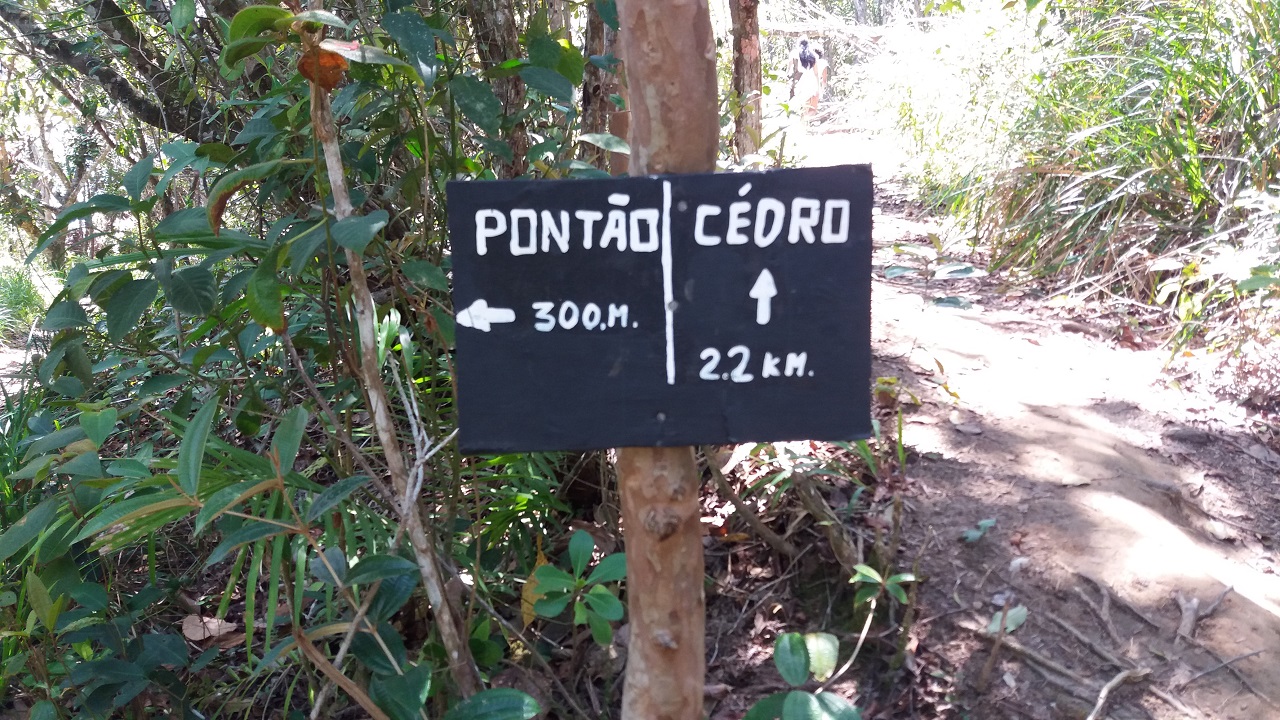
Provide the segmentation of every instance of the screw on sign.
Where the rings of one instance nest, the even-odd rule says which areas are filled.
[[[493,452],[706,444],[803,439],[847,440],[869,434],[871,173],[865,165],[752,173],[567,181],[456,182],[448,187],[457,324],[460,442],[464,450]]]

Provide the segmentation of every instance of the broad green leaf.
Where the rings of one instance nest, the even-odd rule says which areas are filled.
[[[346,499],[351,493],[370,481],[369,477],[362,475],[355,475],[341,480],[326,488],[314,499],[308,508],[305,516],[306,522],[314,522],[319,519],[328,511]]]
[[[57,708],[51,701],[45,700],[41,700],[30,708],[27,720],[57,720],[59,716]]]
[[[41,532],[53,522],[62,500],[60,496],[54,496],[43,501],[7,529],[0,537],[0,564],[33,541]]]
[[[883,579],[879,572],[867,565],[863,564],[857,564],[853,567],[857,574],[851,579],[851,582],[870,582],[876,584],[883,584]]]
[[[285,18],[277,22],[276,29],[283,31],[287,31],[293,22],[315,23],[340,28],[344,30],[350,29],[351,24],[344,22],[336,13],[321,9],[304,11],[290,18]]]
[[[826,720],[862,720],[861,711],[843,698],[831,692],[823,692],[815,695],[816,701],[821,713],[817,717]]]
[[[548,97],[567,103],[573,102],[574,87],[570,80],[554,70],[540,67],[526,67],[520,71],[520,76],[529,87]]]
[[[550,564],[546,564],[536,568],[532,575],[537,584],[537,593],[544,595],[553,593],[570,591],[577,588],[577,580],[567,572]]]
[[[921,274],[921,270],[913,267],[896,265],[890,265],[885,268],[884,275],[886,279],[892,279],[907,275]]]
[[[612,152],[620,154],[630,154],[629,146],[624,140],[610,133],[586,133],[578,137],[579,142],[583,142],[603,149]]]
[[[276,40],[269,37],[247,37],[229,43],[222,49],[221,60],[226,67],[232,68],[245,59],[255,54]],[[223,155],[219,157],[210,157],[216,162],[227,162],[235,155],[234,151],[229,155]]]
[[[822,632],[809,633],[804,636],[806,646],[809,656],[809,670],[818,682],[825,682],[834,672],[838,659],[839,641],[833,634]]]
[[[436,51],[436,36],[434,30],[428,26],[421,16],[414,12],[402,11],[385,16],[382,21],[382,25],[408,59],[410,65],[427,88],[433,87],[439,73],[440,63]]]
[[[602,586],[596,585],[582,597],[590,609],[605,619],[612,622],[620,621],[625,613],[622,603],[615,596]]]
[[[76,302],[65,300],[53,304],[47,312],[41,324],[41,328],[46,331],[53,332],[89,324],[88,318],[83,308]]]
[[[209,270],[199,265],[183,267],[172,274],[166,284],[166,296],[170,305],[179,312],[189,315],[202,317],[210,314],[216,306],[218,292],[216,279]]]
[[[129,281],[113,294],[104,307],[107,315],[106,326],[109,338],[114,341],[119,341],[135,329],[143,315],[151,306],[158,294],[159,284],[155,279],[143,278]]]
[[[181,436],[181,442],[176,471],[179,486],[187,495],[194,496],[198,489],[200,475],[205,453],[205,447],[220,404],[216,394],[205,402],[187,426],[185,433]]]
[[[351,653],[376,674],[388,676],[397,675],[397,667],[403,669],[407,662],[407,654],[401,634],[384,621],[377,626],[377,633],[383,642],[379,644],[372,633],[366,630],[356,633],[351,644]]]
[[[626,558],[624,553],[614,553],[603,558],[593,570],[587,580],[588,584],[606,583],[620,581],[626,577]]]
[[[608,647],[612,642],[613,634],[612,627],[607,619],[594,612],[588,612],[586,618],[594,641],[602,647]]]
[[[1254,275],[1246,279],[1239,281],[1236,285],[1237,289],[1242,292],[1250,292],[1280,286],[1280,278],[1263,275]]]
[[[285,286],[277,275],[275,261],[279,252],[278,246],[253,271],[245,288],[245,298],[251,317],[261,325],[278,333],[283,331],[286,326],[283,298]]]
[[[353,41],[344,41],[332,39],[327,39],[320,42],[320,47],[325,50],[336,53],[350,61],[371,64],[380,64],[401,67],[412,70],[410,65],[390,54],[374,46],[366,45]]]
[[[616,0],[594,0],[597,11],[601,19],[606,25],[614,30],[619,30],[619,21]]]
[[[223,164],[229,162],[237,155],[237,151],[233,148],[225,143],[217,142],[206,142],[197,146],[195,153],[196,157],[204,157],[213,162]],[[189,208],[189,210],[202,210],[199,208]],[[157,226],[157,232],[160,230]]]
[[[305,408],[297,405],[286,412],[279,423],[272,441],[272,449],[275,453],[279,463],[281,473],[286,474],[291,471],[297,456],[303,435],[310,417]]]
[[[449,83],[450,92],[461,113],[487,133],[497,134],[502,114],[502,104],[494,93],[490,84],[470,75],[456,75]]]
[[[278,6],[268,5],[253,5],[237,12],[229,26],[227,39],[230,44],[242,39],[255,37],[265,30],[273,29],[276,22],[281,19],[291,17],[292,13]]]
[[[485,690],[455,705],[443,716],[442,720],[529,720],[539,713],[540,709],[534,698],[521,691],[509,688],[495,688]]]
[[[415,285],[421,288],[448,291],[448,280],[443,270],[431,262],[423,260],[405,262],[401,266],[401,272]]]
[[[783,708],[786,698],[790,694],[788,690],[772,694],[756,702],[743,717],[743,720],[779,720],[782,716]]]
[[[418,572],[418,568],[413,562],[401,557],[393,555],[373,555],[362,558],[347,574],[346,581],[350,585],[370,583],[377,580],[389,577]]]
[[[74,204],[66,208],[40,236],[37,246],[26,258],[26,263],[30,263],[48,248],[62,230],[66,228],[71,222],[94,214],[108,212],[125,212],[133,209],[130,199],[118,195],[108,194],[100,194],[84,202]]]
[[[396,613],[406,605],[422,578],[418,572],[411,575],[394,576],[384,579],[379,586],[376,594],[369,608],[368,617],[375,622],[383,622],[388,620]]]
[[[1007,614],[1002,610],[995,612],[988,626],[987,630],[988,634],[997,634],[1000,629],[1000,622],[1003,615],[1005,619],[1004,628],[1004,633],[1012,633],[1022,626],[1026,621],[1028,614],[1028,608],[1024,605],[1018,605],[1008,610]]]
[[[321,554],[311,559],[309,563],[309,569],[312,575],[322,583],[339,586],[344,584],[349,566],[344,552],[338,547],[328,547]]]
[[[170,666],[176,668],[185,668],[189,658],[188,646],[183,638],[173,634],[161,633],[149,633],[142,636],[142,652],[139,657],[139,662],[147,669],[153,669],[160,666]]]
[[[272,160],[229,172],[220,177],[209,193],[207,209],[210,227],[216,235],[222,226],[222,217],[228,202],[235,192],[253,182],[260,181],[272,175],[283,163],[279,160]]]
[[[113,432],[118,421],[118,413],[115,408],[109,407],[101,411],[95,412],[90,411],[82,412],[79,419],[80,425],[84,430],[86,435],[96,446],[101,447],[106,438]]]
[[[206,567],[214,565],[224,559],[232,552],[243,545],[267,538],[282,533],[290,531],[292,529],[275,523],[252,520],[246,522],[236,530],[226,534],[221,543],[215,547],[206,561]]]
[[[24,459],[31,458],[53,450],[58,450],[86,437],[83,427],[76,425],[57,430],[49,433],[32,442],[28,447],[24,455]]]
[[[565,610],[573,597],[571,593],[564,593],[554,597],[544,597],[534,602],[533,608],[536,614],[548,618],[555,618],[561,615]]]
[[[117,525],[126,525],[135,520],[178,508],[192,508],[192,501],[188,498],[177,496],[171,491],[134,496],[112,504],[99,512],[80,531],[74,540],[78,542],[93,537],[102,531]]]
[[[156,154],[151,154],[135,164],[124,176],[122,182],[123,187],[134,202],[140,201],[141,195],[147,184],[153,171],[156,158]],[[179,0],[174,7],[175,19],[180,5],[184,2],[192,5],[192,11],[194,15],[194,6],[191,0]]]
[[[25,587],[28,603],[46,629],[51,632],[56,629],[57,608],[45,584],[34,570],[29,570],[26,576]]]
[[[404,675],[374,676],[369,683],[369,693],[374,702],[393,720],[416,720],[425,706],[430,689],[432,669],[429,665],[421,664],[405,669]]]
[[[568,552],[575,577],[582,577],[591,558],[595,546],[595,542],[589,533],[584,530],[578,530],[572,535],[569,545]]]
[[[80,454],[58,467],[57,472],[62,474],[81,477],[96,478],[102,478],[104,474],[98,454],[92,451]]]
[[[792,632],[779,635],[775,642],[774,653],[774,662],[784,680],[793,687],[798,687],[804,684],[808,679],[810,663],[806,644],[803,636],[799,633]]]
[[[195,519],[193,529],[193,536],[199,536],[207,525],[228,510],[250,498],[277,486],[277,481],[273,478],[257,481],[251,480],[239,483],[220,489],[203,502],[202,506]]]
[[[352,216],[335,223],[331,228],[330,232],[334,241],[343,247],[352,250],[358,255],[363,255],[364,251],[367,246],[382,228],[386,226],[389,221],[389,214],[384,210],[377,210],[365,216]]]

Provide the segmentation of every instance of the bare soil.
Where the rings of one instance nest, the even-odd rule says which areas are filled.
[[[1275,573],[1280,506],[1276,485],[1280,446],[1258,428],[1269,422],[1166,371],[1171,353],[1147,309],[1119,302],[1100,304],[1053,296],[998,275],[940,282],[909,274],[886,280],[885,267],[905,263],[895,244],[930,246],[939,222],[910,201],[893,177],[896,158],[876,140],[857,133],[811,131],[797,142],[815,165],[871,161],[879,173],[873,289],[873,345],[876,375],[898,379],[898,403],[880,410],[890,426],[901,409],[903,444],[910,450],[901,487],[875,489],[904,496],[898,570],[915,570],[922,578],[904,667],[894,672],[875,658],[893,655],[895,638],[870,638],[863,673],[830,688],[868,708],[868,718],[1198,718],[1280,719],[1280,580]],[[803,554],[796,563],[780,563],[770,554],[711,550],[708,574],[735,573],[738,582],[720,582],[708,596],[712,717],[739,718],[754,699],[785,688],[771,663],[771,641],[777,632],[826,630],[842,637],[842,662],[858,637],[845,577],[831,578],[832,559]],[[983,630],[996,614],[1020,606],[1027,608],[1026,623],[1008,635],[987,672],[994,639]],[[966,542],[960,537],[985,519],[996,522],[978,541]],[[1110,691],[1105,709],[1091,716],[1103,686],[1133,670]],[[877,525],[864,519],[849,528],[870,543]],[[826,491],[832,506],[848,498],[851,490],[835,484]]]

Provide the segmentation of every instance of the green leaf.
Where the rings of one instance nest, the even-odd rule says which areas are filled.
[[[592,145],[614,153],[625,154],[630,154],[629,146],[624,140],[610,133],[587,133],[579,136],[578,141]]]
[[[90,324],[88,318],[83,308],[76,302],[65,300],[54,304],[49,308],[41,325],[42,330],[52,332],[82,326]]]
[[[184,267],[173,273],[165,284],[166,297],[170,305],[179,312],[194,316],[207,316],[215,309],[217,298],[217,280],[209,270],[200,265]]]
[[[401,67],[412,70],[411,66],[390,54],[374,46],[364,45],[357,42],[327,39],[320,42],[321,48],[338,54],[350,61],[371,64],[381,64]]]
[[[278,425],[272,441],[272,448],[278,460],[281,473],[286,474],[293,468],[305,429],[309,421],[309,415],[305,408],[296,405],[284,414]]]
[[[537,584],[537,591],[544,595],[554,593],[571,591],[577,589],[577,581],[572,575],[553,565],[548,564],[537,567],[532,575]]]
[[[195,519],[193,529],[193,536],[199,536],[207,525],[229,509],[237,505],[250,497],[270,488],[275,488],[274,480],[249,480],[219,489],[205,500]]]
[[[595,542],[589,533],[584,530],[578,530],[572,535],[569,545],[568,552],[575,577],[582,577],[586,567],[590,560],[595,546]]]
[[[104,474],[98,454],[92,451],[80,454],[58,467],[56,472],[67,475],[91,478],[102,478]]]
[[[1024,624],[1028,615],[1028,608],[1024,605],[1019,605],[1008,610],[1007,614],[1002,610],[995,612],[987,629],[987,633],[993,635],[999,633],[1001,617],[1005,617],[1004,630],[1006,634],[1014,632]]]
[[[109,338],[114,341],[119,341],[135,329],[143,315],[151,306],[158,294],[159,286],[156,280],[149,278],[130,280],[118,290],[108,299],[104,308],[107,314],[106,326]]]
[[[756,702],[744,716],[742,720],[779,720],[782,715],[784,703],[790,691],[785,691],[772,694]]]
[[[275,28],[283,32],[287,31],[293,22],[299,21],[331,26],[346,30],[350,29],[353,23],[346,23],[337,15],[333,12],[321,9],[303,11],[292,17],[277,21]],[[281,23],[286,25],[280,28]]]
[[[369,682],[369,695],[379,707],[393,720],[416,720],[426,704],[431,684],[432,668],[424,663],[408,668],[403,675],[376,675]]]
[[[565,610],[573,597],[572,593],[564,593],[553,597],[544,597],[534,602],[533,608],[536,614],[543,617],[553,618],[559,617]]]
[[[861,711],[843,698],[831,692],[823,692],[814,696],[817,702],[819,713],[816,717],[825,720],[862,720]]]
[[[45,700],[41,700],[30,708],[27,720],[58,720],[59,716],[57,708],[51,701]]]
[[[252,5],[237,12],[229,26],[227,39],[230,44],[245,38],[253,38],[266,30],[273,29],[276,22],[281,19],[291,17],[292,13],[278,6],[266,5]]]
[[[565,104],[573,101],[574,87],[570,80],[554,70],[535,66],[523,68],[520,72],[520,76],[529,87],[548,97],[558,100]]]
[[[816,697],[811,693],[800,691],[791,691],[785,697],[781,716],[783,720],[820,720],[824,718],[821,707]]]
[[[101,411],[86,411],[81,413],[79,421],[87,436],[96,446],[101,447],[106,438],[113,432],[118,420],[118,413],[115,408],[109,407]]]
[[[804,638],[809,657],[809,670],[818,682],[824,682],[831,677],[835,669],[838,658],[839,641],[833,634],[822,632],[805,634]]]
[[[185,640],[177,635],[161,633],[149,633],[142,636],[142,652],[138,661],[147,669],[153,669],[160,666],[169,666],[177,668],[185,668],[189,659],[189,652]]]
[[[401,266],[401,271],[413,284],[421,288],[448,291],[448,280],[443,270],[431,262],[423,260],[405,262]]]
[[[56,629],[56,622],[59,609],[51,597],[48,589],[34,570],[28,570],[26,577],[25,586],[28,603],[46,629],[52,632]]]
[[[371,480],[368,476],[356,475],[341,480],[326,488],[313,500],[306,513],[305,518],[308,523],[317,521],[326,512],[340,503],[356,490]]]
[[[582,597],[590,609],[605,619],[614,622],[620,621],[625,613],[622,603],[615,596],[602,586],[596,585]]]
[[[399,556],[386,554],[363,557],[347,574],[346,583],[350,585],[365,584],[389,577],[418,572],[417,564]]]
[[[607,619],[594,612],[588,612],[586,618],[594,641],[602,647],[608,647],[612,642],[613,634],[612,627]]]
[[[624,553],[615,553],[604,557],[593,570],[587,580],[587,584],[595,584],[622,581],[626,576],[626,558]]]
[[[857,574],[852,578],[850,582],[869,582],[877,584],[883,584],[883,579],[879,572],[867,565],[863,564],[858,564],[853,567]]]
[[[218,396],[216,395],[207,400],[190,421],[181,440],[176,470],[179,487],[188,495],[194,496],[198,489],[201,470],[205,453],[205,446],[220,404]]]
[[[892,279],[911,274],[921,274],[921,270],[908,266],[892,265],[886,267],[884,271],[884,275],[886,279]]]
[[[253,270],[245,289],[246,303],[252,318],[261,325],[277,333],[283,332],[286,326],[283,297],[285,285],[279,278],[276,269],[275,261],[281,248],[277,247]]]
[[[241,546],[259,540],[289,531],[289,528],[277,524],[254,520],[248,521],[238,529],[225,535],[221,543],[215,547],[206,561],[206,567],[211,566],[226,558],[229,554]]]
[[[474,123],[487,133],[496,134],[499,129],[502,112],[502,105],[489,84],[473,76],[467,75],[456,75],[449,83],[449,90],[460,112],[469,120]]]
[[[122,184],[125,190],[135,203],[141,200],[141,195],[147,184],[153,171],[156,158],[156,154],[151,154],[135,164],[123,177]],[[180,5],[185,2],[191,5],[192,12],[194,16],[194,7],[193,0],[179,0],[173,10],[175,18]]]
[[[808,678],[810,661],[804,637],[799,633],[792,632],[779,635],[775,642],[774,653],[774,662],[784,680],[793,687],[798,687],[804,684]]]
[[[221,55],[221,62],[229,68],[234,68],[238,63],[255,54],[276,40],[269,37],[248,37],[228,43],[223,49]],[[218,157],[211,157],[214,161],[225,163],[235,156],[234,150],[231,154]]]
[[[349,566],[344,552],[338,547],[328,547],[321,554],[311,559],[309,563],[309,569],[312,575],[322,583],[338,586],[344,584]]]
[[[46,528],[53,522],[61,502],[61,496],[54,496],[43,501],[7,529],[0,537],[0,564],[30,544]]]
[[[340,245],[353,251],[361,256],[367,246],[382,228],[386,226],[389,221],[389,214],[384,210],[378,210],[365,216],[352,216],[344,219],[334,224],[331,229],[331,235],[334,241]]]
[[[272,175],[283,163],[279,160],[272,160],[229,172],[221,176],[209,192],[207,210],[210,227],[216,235],[221,228],[223,215],[230,199],[237,191],[250,183],[260,181]]]
[[[442,720],[529,720],[539,713],[540,709],[534,698],[521,691],[509,688],[491,688],[483,691],[459,703],[446,712]]]
[[[433,87],[439,73],[440,63],[436,51],[435,33],[417,13],[402,11],[384,17],[381,24],[407,57],[410,65],[427,88]]]
[[[1280,286],[1280,278],[1272,277],[1265,275],[1254,275],[1246,279],[1239,281],[1236,285],[1237,289],[1242,292],[1251,292],[1274,287]]]
[[[606,25],[614,30],[619,30],[619,21],[616,0],[595,0],[595,4],[597,12]]]
[[[388,676],[397,675],[397,666],[403,668],[407,661],[407,654],[401,634],[385,622],[378,625],[377,634],[382,640],[381,644],[374,638],[374,633],[366,630],[359,632],[354,636],[351,648],[352,654],[377,674]]]

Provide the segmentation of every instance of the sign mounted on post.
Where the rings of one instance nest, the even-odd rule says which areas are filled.
[[[456,319],[459,445],[466,452],[539,451],[635,446],[665,446],[804,439],[847,440],[870,435],[870,271],[873,183],[869,165],[764,172],[558,181],[451,182],[448,191]]]

